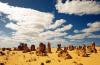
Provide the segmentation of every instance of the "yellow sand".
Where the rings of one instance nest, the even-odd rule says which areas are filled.
[[[74,65],[76,64],[72,62],[82,63],[84,65],[100,65],[100,47],[96,47],[98,51],[98,53],[93,53],[88,56],[90,57],[82,57],[76,56],[78,55],[74,52],[76,51],[68,51],[70,55],[71,55],[73,59],[66,59],[66,60],[63,58],[58,57],[56,51],[56,50],[54,47],[52,50],[53,53],[50,54],[49,52],[48,56],[36,56],[35,52],[34,54],[27,53],[23,53],[20,51],[13,51],[9,52],[5,51],[9,54],[8,55],[2,56],[0,56],[0,62],[4,62],[5,64],[6,65],[41,65],[41,61],[42,63],[43,61],[44,65]],[[46,63],[46,60],[51,60],[51,62],[50,63]]]

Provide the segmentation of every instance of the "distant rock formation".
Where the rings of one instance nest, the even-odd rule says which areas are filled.
[[[36,53],[37,56],[47,56],[46,47],[46,45],[45,44],[41,42],[39,45],[39,48],[37,48]]]
[[[58,52],[62,50],[61,48],[61,44],[59,44],[61,43],[57,44],[57,51],[55,52]]]
[[[87,46],[87,52],[90,53],[97,53],[97,50],[95,46],[95,42],[92,42],[91,45]]]
[[[68,48],[69,47],[64,47],[64,52],[67,52]]]
[[[0,56],[2,56],[6,54],[2,51],[0,51]]]
[[[0,63],[0,65],[6,65],[4,63]]]
[[[82,46],[77,46],[76,49],[76,53],[79,55],[77,56],[88,57],[88,53],[97,53],[97,50],[95,46],[95,42],[93,42],[88,46],[87,47],[84,43]]]
[[[68,50],[72,51],[73,49],[74,51],[74,46],[73,45],[69,45],[68,48]]]
[[[10,48],[2,48],[2,51],[8,50],[11,51],[13,50]]]
[[[13,51],[17,51],[19,49],[15,47],[14,46]]]
[[[86,52],[86,45],[84,43],[82,46],[78,46],[76,50],[76,51],[78,55],[79,56],[84,57],[88,57],[88,54]]]
[[[72,56],[67,52],[69,51],[62,50],[58,53],[58,57],[63,57],[65,59],[72,59]]]
[[[77,47],[76,45],[76,50],[79,50],[83,47],[79,45]]]
[[[91,46],[93,53],[97,53],[97,50],[95,46],[95,42],[92,42]]]
[[[19,47],[18,45],[18,50],[21,51],[23,51],[23,53],[30,52],[30,50],[27,45],[28,44],[22,43],[20,43]]]
[[[6,49],[7,48],[2,48],[2,51],[5,51]]]
[[[31,45],[31,51],[35,51],[35,45],[33,45],[35,44]]]
[[[52,43],[48,42],[48,48],[47,49],[48,53],[51,53],[51,44]]]

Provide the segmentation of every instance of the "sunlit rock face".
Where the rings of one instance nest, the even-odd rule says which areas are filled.
[[[31,45],[31,51],[35,51],[35,45],[33,45],[35,44]]]
[[[57,51],[55,52],[58,52],[62,50],[61,48],[61,44],[59,44],[61,43],[57,44]]]
[[[46,45],[45,44],[41,42],[39,45],[39,48],[36,49],[36,55],[39,56],[47,56]]]
[[[48,42],[48,50],[47,48],[49,54],[50,52],[51,54],[51,44],[52,43]]]
[[[21,51],[23,51],[23,53],[30,52],[30,50],[26,43],[20,43],[19,47],[18,45],[18,50]]]

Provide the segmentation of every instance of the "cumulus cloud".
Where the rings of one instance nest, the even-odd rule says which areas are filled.
[[[7,24],[6,27],[11,29],[16,30],[18,29],[18,25],[15,24],[11,22]]]
[[[100,21],[96,21],[93,23],[89,23],[87,24],[87,28],[85,28],[81,30],[74,30],[74,33],[81,33],[79,32],[90,33],[100,31]]]
[[[47,31],[39,34],[41,38],[44,37],[46,39],[55,38],[63,36],[66,36],[68,34],[66,32],[62,32],[64,33],[60,32],[51,31]]]
[[[80,40],[88,38],[100,38],[100,35],[93,34],[93,32],[95,32],[100,31],[100,21],[96,21],[93,23],[89,23],[87,24],[87,28],[85,28],[81,30],[75,30],[72,32],[77,33],[73,35],[69,35],[64,38],[68,38],[74,40]]]
[[[100,35],[93,34],[93,32],[100,31],[100,22],[98,21],[97,21],[93,23],[88,23],[87,26],[89,27],[81,30],[74,30],[74,33],[78,33],[79,34],[71,35],[67,36],[66,38],[73,39],[80,39],[93,38],[100,38]]]
[[[77,30],[74,30],[74,33],[79,33],[81,31]]]
[[[6,25],[6,27],[16,31],[17,32],[13,34],[16,35],[24,34],[27,35],[32,33],[35,34],[33,33],[38,33],[39,31],[39,33],[43,31],[47,26],[48,28],[48,24],[49,26],[52,22],[54,16],[50,13],[46,13],[37,11],[33,9],[26,8],[18,7],[11,6],[5,3],[1,3],[0,1],[0,12],[7,14],[7,17],[8,19],[16,21],[16,23],[11,22]]]
[[[97,21],[93,23],[89,23],[87,24],[88,28],[86,28],[80,31],[83,32],[93,32],[100,31],[100,21]]]
[[[55,31],[58,32],[67,31],[65,30],[69,30],[74,26],[71,24],[67,25],[64,26],[64,27],[56,29]]]
[[[65,21],[64,19],[59,19],[61,20],[55,20],[57,21],[48,28],[53,29],[54,29],[62,25]]]
[[[74,40],[80,40],[90,38],[100,38],[100,35],[92,34],[94,33],[78,33],[80,34],[69,35],[64,38],[68,38]]]
[[[100,14],[100,2],[92,1],[67,1],[64,3],[62,3],[62,0],[57,0],[57,4],[55,6],[59,13],[72,14],[78,15],[91,14]]]
[[[2,35],[4,36],[0,36],[0,47],[12,47],[17,45],[18,44],[14,44],[17,43],[17,41],[13,39],[12,39],[9,37]]]
[[[100,35],[92,35],[87,38],[100,38]]]
[[[86,37],[85,34],[78,34],[74,35],[69,35],[64,38],[75,39],[80,39],[78,40],[83,39]]]
[[[34,43],[38,43],[40,41],[46,41],[52,38],[59,38],[67,35],[67,33],[63,31],[68,30],[69,30],[73,27],[72,26],[71,24],[67,25],[63,25],[65,26],[63,28],[62,25],[65,21],[64,19],[56,20],[57,21],[53,22],[54,15],[50,13],[42,12],[32,9],[28,8],[17,7],[11,6],[5,3],[0,2],[0,12],[5,13],[3,14],[7,14],[7,16],[6,17],[11,21],[5,25],[5,27],[15,31],[16,32],[12,32],[12,34],[10,38],[18,42],[27,42],[31,40],[32,41],[34,41]],[[58,29],[61,31],[63,32],[56,32],[57,28]]]

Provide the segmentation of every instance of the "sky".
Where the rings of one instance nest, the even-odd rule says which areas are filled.
[[[79,45],[83,44],[83,43],[88,45],[89,44],[93,41],[97,44],[96,45],[100,46],[100,4],[99,0],[91,1],[84,1],[86,0],[81,1],[77,1],[73,0],[74,1],[60,0],[0,0],[0,47],[16,47],[21,42],[27,43],[28,45],[35,44],[37,47],[39,43],[42,42],[46,44],[51,41],[52,47],[57,47],[55,46],[59,43],[61,43],[63,47],[70,44]]]

